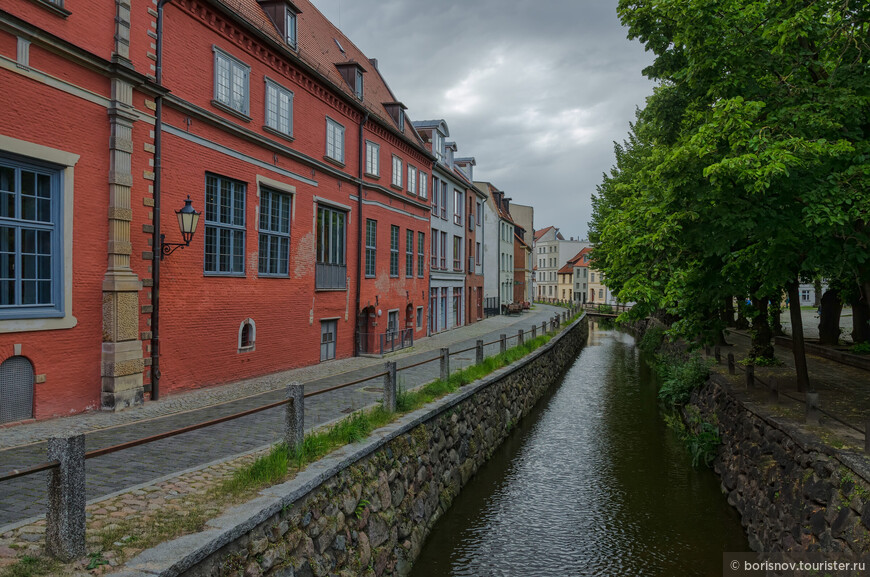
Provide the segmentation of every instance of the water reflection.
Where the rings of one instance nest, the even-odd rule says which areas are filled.
[[[511,576],[624,575],[701,576],[721,574],[722,552],[749,550],[737,515],[727,504],[713,473],[693,470],[687,453],[664,424],[656,406],[656,383],[629,335],[616,331],[592,330],[588,344],[561,383],[515,431],[465,489],[436,526],[412,572],[412,577],[445,576]]]

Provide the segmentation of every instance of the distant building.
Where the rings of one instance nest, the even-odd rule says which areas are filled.
[[[559,287],[558,271],[567,263],[568,259],[574,256],[583,248],[591,246],[588,242],[571,238],[566,240],[556,227],[550,226],[535,232],[534,249],[534,264],[536,268],[535,279],[536,299],[543,301],[557,301],[562,299]]]
[[[511,216],[515,223],[525,231],[523,240],[527,245],[532,253],[530,256],[530,261],[524,264],[524,268],[526,271],[524,282],[525,295],[522,301],[531,302],[535,299],[535,284],[534,257],[533,253],[534,249],[534,208],[531,206],[524,205],[511,202],[510,209]]]
[[[475,186],[485,193],[488,197],[484,206],[484,286],[485,308],[496,314],[500,314],[502,307],[513,302],[514,262],[514,223],[509,213],[510,199],[504,197],[504,192],[497,189],[491,182],[474,182]]]

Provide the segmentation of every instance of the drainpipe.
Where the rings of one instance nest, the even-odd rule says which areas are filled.
[[[356,306],[354,324],[354,356],[359,356],[360,352],[360,335],[359,328],[361,297],[361,286],[363,275],[363,198],[364,152],[364,129],[369,117],[369,112],[366,111],[361,121],[359,130],[358,171],[358,189],[357,240],[358,244],[357,259],[357,278],[355,296]]]
[[[162,121],[162,110],[163,98],[162,94],[158,94],[155,99],[154,173],[153,190],[154,203],[153,214],[152,252],[153,256],[152,267],[153,284],[152,288],[151,339],[151,401],[159,400],[159,381],[161,376],[159,366],[159,308],[160,270],[162,251],[161,224],[160,212],[161,202]],[[157,5],[156,50],[155,81],[158,86],[162,86],[162,68],[163,12],[164,5],[170,0],[159,0]]]

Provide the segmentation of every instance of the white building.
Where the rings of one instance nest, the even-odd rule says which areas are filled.
[[[493,312],[500,313],[503,307],[513,302],[514,264],[514,223],[509,213],[510,199],[504,197],[504,193],[488,182],[475,182],[474,185],[485,193],[488,197],[484,206],[484,289],[485,307]]]

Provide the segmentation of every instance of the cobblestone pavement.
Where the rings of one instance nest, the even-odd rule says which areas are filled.
[[[807,365],[811,388],[819,393],[820,407],[856,429],[863,431],[865,424],[870,417],[870,372],[859,368],[849,366],[827,359],[807,354]],[[766,383],[770,377],[775,377],[781,390],[803,402],[804,395],[796,390],[795,366],[792,350],[781,347],[775,347],[776,358],[782,362],[781,367],[755,367],[755,374]],[[733,352],[738,360],[746,357],[751,341],[747,334],[732,330],[726,340],[734,346],[722,349],[723,363],[728,352]],[[823,416],[821,422],[839,428],[833,420]],[[792,415],[797,418],[803,418],[803,406]],[[849,435],[856,435],[863,444],[863,435],[853,429]],[[767,395],[767,390],[760,387],[758,393],[762,396]],[[788,405],[787,401],[783,398],[783,405]]]
[[[432,353],[445,346],[455,351],[474,346],[478,338],[491,342],[504,333],[511,337],[507,346],[515,346],[517,329],[528,330],[566,309],[538,304],[534,310],[518,316],[500,316],[418,341],[413,349],[392,354],[383,359],[361,358],[345,359],[199,391],[181,394],[122,413],[93,413],[0,429],[0,474],[46,461],[44,439],[61,432],[76,431],[85,433],[87,450],[91,450],[149,436],[246,410],[285,398],[284,384],[294,381],[303,382],[308,393],[380,373],[385,360],[396,361],[399,369],[398,384],[408,389],[439,377],[439,363],[435,361],[405,370],[400,369],[438,355]],[[255,450],[276,441],[283,427],[283,408],[278,408],[86,461],[87,496],[90,500],[224,458]],[[382,379],[377,378],[352,387],[306,399],[305,408],[306,428],[312,428],[380,400]],[[42,473],[0,483],[0,528],[45,513],[47,474]],[[451,370],[474,364],[474,350],[451,356]],[[490,357],[500,351],[497,343],[486,347],[485,354]]]

